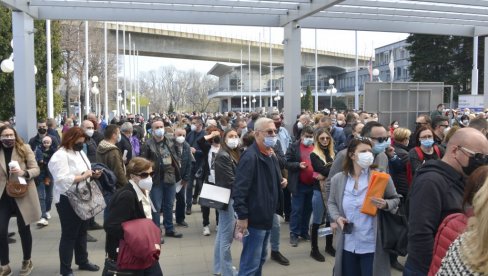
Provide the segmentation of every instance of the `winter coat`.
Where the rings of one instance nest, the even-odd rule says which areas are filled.
[[[409,196],[409,218],[408,247],[407,246],[408,255],[407,262],[415,269],[427,274],[432,260],[435,236],[440,225],[444,218],[453,213],[462,211],[462,203],[464,191],[464,179],[463,174],[458,172],[447,163],[441,160],[429,160],[418,171],[414,179]]]
[[[399,160],[390,160],[390,173],[396,188],[397,192],[405,198],[407,197],[409,190],[409,184],[407,180],[407,172],[406,170],[409,159],[408,147],[401,144],[395,142],[393,145],[396,154]]]
[[[116,145],[110,143],[103,139],[99,144],[97,149],[96,158],[98,163],[103,163],[113,171],[117,178],[117,188],[121,188],[129,182],[126,177],[125,166],[122,159],[122,155],[119,149]]]
[[[128,137],[123,134],[121,134],[121,139],[116,145],[119,149],[123,156],[124,151],[127,151],[126,156],[126,160],[125,164],[127,165],[129,162],[133,157],[132,152],[133,154],[133,151],[131,143]]]

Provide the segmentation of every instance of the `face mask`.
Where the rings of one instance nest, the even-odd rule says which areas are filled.
[[[195,131],[196,129],[196,125],[192,124],[191,127],[191,131]]]
[[[176,137],[176,142],[180,144],[184,143],[185,141],[185,137],[183,136],[180,136]]]
[[[153,132],[154,136],[158,137],[160,137],[158,138],[163,137],[164,133],[165,132],[163,128],[158,128],[160,129],[155,129]]]
[[[297,123],[297,128],[300,129],[304,128],[303,127],[303,124],[300,122]]]
[[[340,120],[338,120],[337,123],[338,126],[340,126],[344,125],[344,121]]]
[[[372,149],[372,150],[374,154],[378,154],[385,151],[385,149],[390,145],[389,140],[382,143],[375,143],[375,144]]]
[[[44,144],[42,145],[46,148],[50,148],[51,146],[51,144]]]
[[[433,139],[429,139],[427,140],[423,140],[421,141],[421,145],[428,148],[432,147],[434,143],[434,140]]]
[[[336,125],[337,123],[337,122],[334,118],[332,121],[332,125]]]
[[[122,137],[120,133],[119,132],[117,139],[117,143],[119,143],[121,141]]]
[[[307,147],[311,146],[313,143],[313,138],[304,138],[302,143]]]
[[[469,120],[463,120],[462,122],[466,127],[469,123]]]
[[[8,138],[6,139],[2,139],[1,141],[4,147],[9,148],[13,147],[15,143],[15,139]]]
[[[147,191],[151,191],[153,183],[151,177],[147,177],[139,180],[138,186],[142,189]]]
[[[94,133],[94,130],[93,129],[89,129],[85,131],[85,134],[90,137],[92,137]]]
[[[281,127],[282,123],[280,122],[274,122],[276,128],[279,129]]]
[[[469,111],[465,112],[464,111],[464,115],[468,115],[469,117],[470,113]]]
[[[471,173],[479,167],[480,167],[487,164],[480,160],[478,161],[474,156],[470,156],[469,159],[468,165],[466,167],[462,167],[462,169],[465,175],[469,176]]]
[[[450,131],[450,127],[446,127],[448,128],[445,128],[443,133],[445,134],[443,135],[448,135],[446,134]]]
[[[358,158],[357,163],[361,168],[366,169],[370,167],[373,163],[374,162],[374,158],[373,153],[369,152],[362,152],[357,154]]]
[[[38,133],[42,135],[46,134],[47,130],[48,129],[40,128],[38,129]]]
[[[264,140],[264,145],[267,147],[274,147],[276,143],[278,138],[275,136],[273,137],[265,137]]]
[[[400,126],[398,124],[394,124],[393,127],[395,129],[396,129]]]
[[[77,143],[73,145],[73,150],[76,151],[81,151],[83,148],[83,143]]]
[[[238,147],[239,143],[239,139],[237,138],[229,138],[226,143],[227,145],[230,149],[234,149]]]

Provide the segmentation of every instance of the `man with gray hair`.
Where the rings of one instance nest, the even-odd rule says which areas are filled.
[[[130,139],[132,137],[133,129],[132,123],[128,122],[126,122],[121,125],[120,129],[121,135],[121,139],[120,141],[116,143],[116,145],[120,150],[121,151],[124,162],[126,166],[132,158],[133,156],[133,148]]]

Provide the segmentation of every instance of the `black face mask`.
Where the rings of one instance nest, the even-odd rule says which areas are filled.
[[[42,135],[46,134],[47,130],[48,129],[40,128],[38,129],[38,133]]]
[[[476,156],[470,156],[469,159],[468,165],[464,167],[462,167],[462,169],[465,175],[469,176],[474,171],[478,168],[488,163],[488,160],[485,158],[476,158]]]
[[[81,151],[83,148],[83,144],[85,143],[77,143],[73,145],[73,150],[76,151]]]
[[[213,138],[213,143],[218,144],[220,144],[221,138],[220,136],[217,136]]]
[[[15,139],[10,139],[6,138],[8,139],[2,139],[1,141],[4,147],[8,148],[12,148],[15,144]]]

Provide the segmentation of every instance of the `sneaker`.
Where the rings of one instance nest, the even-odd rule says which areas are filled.
[[[47,219],[46,218],[42,218],[37,222],[37,226],[42,227],[48,226],[49,223]]]
[[[297,247],[298,245],[298,236],[295,234],[294,233],[290,233],[290,243],[292,247]]]
[[[271,259],[277,262],[282,265],[287,266],[290,264],[289,260],[285,257],[278,251],[271,251]]]
[[[204,226],[203,229],[203,235],[206,236],[210,236],[211,232],[210,231],[209,226]]]
[[[25,276],[30,275],[34,267],[32,262],[31,260],[27,260],[22,262],[22,267],[19,273],[19,276]]]
[[[10,276],[12,275],[12,271],[10,267],[8,265],[4,267],[1,267],[0,265],[0,276]]]
[[[46,219],[49,220],[52,218],[50,214],[50,212],[46,212]]]

